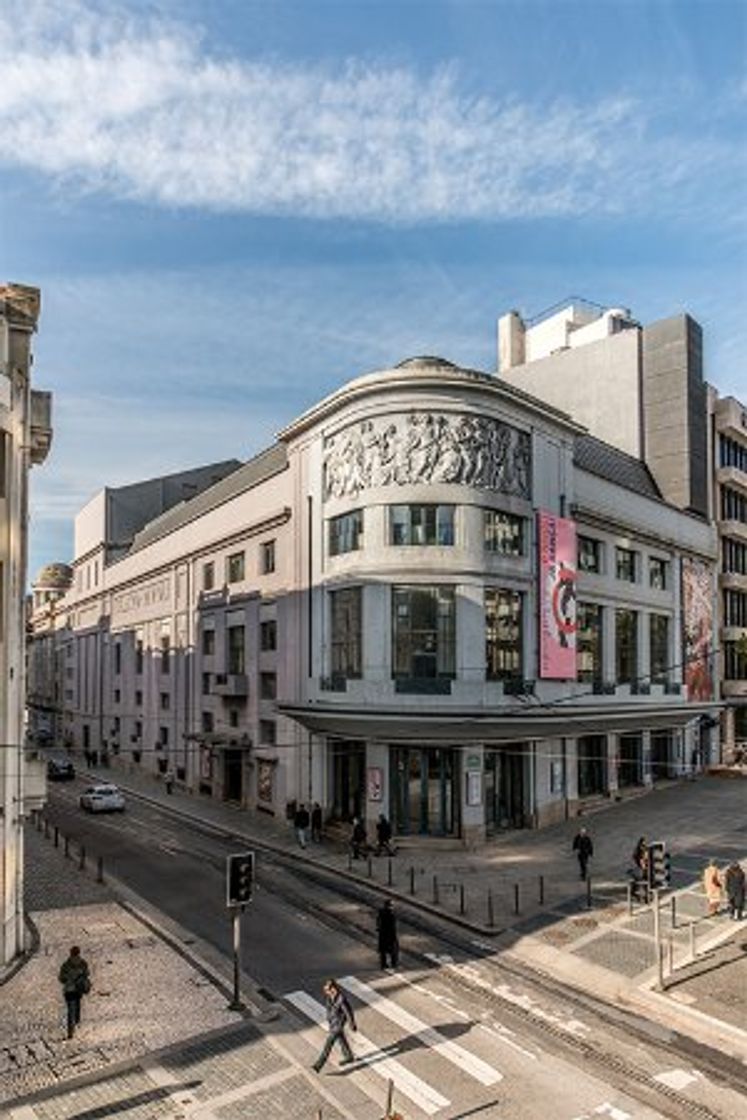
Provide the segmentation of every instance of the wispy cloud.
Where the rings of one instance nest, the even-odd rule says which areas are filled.
[[[721,189],[735,180],[733,147],[712,137],[693,143],[678,135],[676,122],[655,117],[648,104],[621,93],[590,104],[567,100],[538,103],[473,95],[453,69],[429,74],[350,60],[338,68],[226,58],[209,49],[197,34],[178,23],[60,1],[54,3],[9,4],[0,40],[0,162],[40,172],[71,188],[168,206],[320,218],[345,218],[404,223],[565,215],[687,205],[705,177],[722,170]],[[661,193],[676,186],[677,196]]]

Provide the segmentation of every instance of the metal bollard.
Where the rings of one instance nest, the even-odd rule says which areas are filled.
[[[80,848],[79,867],[81,870],[85,869],[86,861],[86,849],[82,844]]]
[[[348,854],[348,870],[352,872],[352,853],[349,849]]]
[[[676,901],[676,897],[673,893],[670,900],[671,910],[671,924],[673,929],[677,929],[677,916]]]
[[[520,910],[520,887],[518,883],[514,883],[514,914],[519,916]]]
[[[460,893],[460,898],[459,911],[461,915],[465,915],[465,890],[464,885],[462,882],[459,889]]]
[[[633,913],[633,900],[634,884],[630,881],[627,886],[627,902],[628,914],[630,917]]]
[[[439,897],[438,878],[434,873],[432,882],[433,886],[433,890],[432,897],[433,905],[439,905]]]
[[[388,886],[392,886],[393,881],[392,866],[392,857],[389,855],[388,859],[387,882]]]
[[[65,858],[70,858],[70,839],[68,836],[64,836],[64,854]]]
[[[696,960],[696,954],[695,921],[691,921],[689,928],[689,949],[691,961]]]
[[[539,879],[539,905],[544,905],[545,899],[545,893],[544,876],[540,874]]]
[[[489,927],[493,927],[495,923],[493,899],[492,891],[489,888],[487,898],[488,922]]]
[[[415,870],[412,865],[410,868],[410,895],[415,895]]]
[[[44,834],[45,838],[49,838],[49,822],[47,818],[45,816],[44,821]]]
[[[97,859],[97,882],[102,883],[104,882],[103,861],[103,857],[99,856]]]
[[[590,876],[587,876],[586,883],[586,904],[588,909],[592,909],[592,891],[591,880]]]
[[[40,811],[35,811],[35,823],[37,831],[41,832],[43,827],[42,816]]]
[[[663,943],[659,942],[657,945],[657,985],[659,989],[663,989],[665,985],[664,978],[664,957],[665,951]]]
[[[668,935],[668,974],[671,976],[674,972],[674,937],[671,931]]]
[[[372,878],[373,873],[372,858],[370,853],[367,858],[367,866],[368,878]]]
[[[59,848],[59,830],[58,826],[54,826],[54,844],[55,848]]]

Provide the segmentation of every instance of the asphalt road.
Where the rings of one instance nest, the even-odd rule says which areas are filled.
[[[374,901],[294,871],[285,860],[258,853],[256,895],[243,920],[243,967],[257,983],[296,1015],[298,1059],[308,1064],[319,1041],[312,1034],[308,999],[315,999],[326,976],[351,977],[359,1007],[374,984],[379,1002],[385,990],[389,1004],[361,1008],[362,1031],[376,1033],[375,1045],[410,1055],[421,1081],[450,1105],[437,1109],[435,1115],[577,1120],[608,1116],[615,1120],[649,1120],[656,1116],[736,1119],[747,1114],[747,1097],[738,1090],[733,1069],[723,1074],[698,1057],[697,1050],[678,1051],[677,1039],[611,1012],[605,1012],[504,965],[466,935],[450,933],[416,918],[400,917],[401,965],[394,977],[383,978],[375,952]],[[78,781],[51,786],[47,817],[94,855],[102,855],[108,872],[190,932],[229,956],[232,933],[225,908],[225,856],[236,849],[235,842],[131,797],[125,814],[90,815],[77,808],[82,784]],[[445,1061],[438,1037],[463,1045],[499,1073],[500,1093],[493,1084],[475,1084],[459,1065]],[[426,1027],[437,1025],[441,1035],[421,1034],[417,1051],[412,1048],[413,1030],[401,1035],[414,1017]],[[428,1097],[420,1098],[415,1084],[412,1117],[428,1116]],[[353,1075],[365,1086],[366,1072]]]

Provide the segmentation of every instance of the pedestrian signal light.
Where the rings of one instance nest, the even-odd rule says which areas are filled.
[[[666,844],[660,841],[649,844],[648,849],[648,878],[649,886],[653,889],[659,889],[669,887],[671,880],[671,857],[666,848]]]
[[[254,878],[255,852],[250,852],[227,855],[226,872],[227,906],[231,907],[242,906],[251,901],[253,888]]]

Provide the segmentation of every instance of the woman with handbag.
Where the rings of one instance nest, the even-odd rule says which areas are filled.
[[[73,1039],[75,1027],[80,1023],[81,1003],[82,997],[90,992],[91,984],[89,966],[81,955],[79,946],[73,946],[70,950],[69,956],[63,963],[59,972],[59,977],[67,1007],[67,1039]]]

